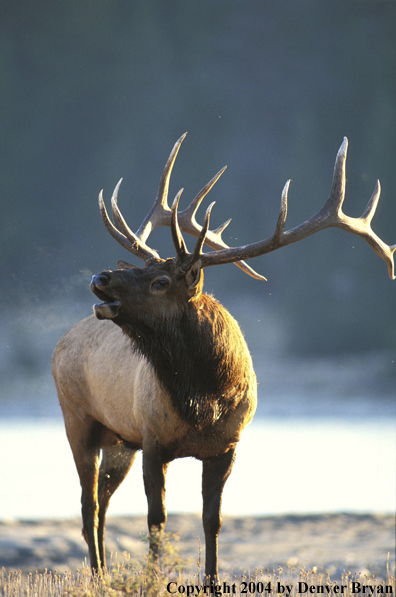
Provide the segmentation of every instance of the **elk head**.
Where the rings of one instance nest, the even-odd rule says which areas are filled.
[[[195,215],[201,202],[225,170],[220,170],[198,194],[184,211],[178,213],[178,205],[183,189],[178,192],[170,209],[167,202],[170,175],[180,146],[186,135],[185,133],[174,145],[162,175],[155,203],[136,233],[129,228],[118,207],[117,200],[121,179],[115,189],[111,200],[114,224],[109,219],[103,200],[103,191],[99,196],[99,207],[104,224],[112,236],[124,247],[145,262],[145,268],[137,268],[122,261],[118,263],[119,271],[105,272],[93,277],[91,289],[104,302],[94,308],[96,316],[100,319],[116,319],[128,305],[134,304],[134,310],[142,310],[147,313],[160,312],[168,316],[175,304],[196,299],[201,293],[203,282],[203,267],[233,262],[247,274],[259,280],[266,280],[246,264],[243,260],[259,256],[300,240],[328,227],[338,227],[364,238],[387,264],[390,278],[395,279],[393,256],[396,246],[388,246],[371,230],[371,223],[380,195],[380,185],[378,180],[375,189],[361,217],[353,218],[345,215],[342,210],[345,193],[345,167],[348,141],[345,137],[337,154],[330,196],[322,208],[310,218],[297,227],[284,231],[287,212],[287,197],[290,181],[286,183],[282,193],[280,211],[275,231],[270,238],[252,244],[232,248],[227,246],[220,236],[230,220],[213,230],[209,230],[210,215],[214,202],[207,208],[203,227],[196,222]],[[145,243],[152,229],[163,225],[170,226],[176,253],[175,258],[164,260]],[[181,231],[198,237],[193,253],[188,252]],[[213,248],[214,252],[202,253],[204,243]]]
[[[105,302],[94,306],[95,315],[99,319],[116,319],[124,309],[126,313],[137,312],[147,320],[150,316],[171,317],[176,306],[199,297],[203,288],[202,255],[202,249],[209,226],[210,215],[214,202],[210,205],[206,212],[204,225],[199,232],[193,253],[189,253],[187,249],[179,227],[177,212],[178,205],[182,190],[174,200],[171,211],[170,223],[176,255],[173,259],[161,260],[150,248],[147,256],[147,248],[144,248],[145,268],[138,268],[122,261],[118,262],[118,272],[103,272],[92,279],[91,287],[94,293]],[[118,214],[118,221],[123,221],[122,217],[116,206],[116,197],[113,196],[113,212]],[[101,198],[102,214],[106,212]],[[135,254],[142,255],[140,246]]]
[[[165,260],[155,260],[142,269],[122,262],[118,262],[118,271],[104,272],[92,277],[91,290],[104,302],[94,305],[94,313],[98,319],[111,319],[119,321],[134,312],[147,321],[156,317],[172,317],[172,313],[177,310],[177,305],[182,305],[200,296],[203,284],[203,278],[200,260],[195,261],[184,272],[179,264],[173,259]]]

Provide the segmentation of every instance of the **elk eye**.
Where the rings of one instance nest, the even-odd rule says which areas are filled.
[[[153,281],[151,285],[151,291],[154,292],[159,292],[164,291],[168,289],[170,285],[170,279],[166,277],[162,277],[164,278],[159,278]]]

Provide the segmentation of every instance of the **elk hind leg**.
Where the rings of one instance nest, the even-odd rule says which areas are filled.
[[[93,570],[99,570],[103,564],[100,557],[97,532],[98,528],[98,487],[101,425],[92,419],[87,420],[68,416],[64,413],[67,436],[70,444],[78,473],[81,487],[81,504],[83,527],[83,536],[88,545],[91,566]]]
[[[211,458],[203,460],[202,488],[203,504],[203,522],[205,537],[205,575],[207,579],[217,579],[218,575],[218,538],[222,523],[221,508],[222,494],[225,483],[231,472],[235,457],[235,448],[231,448],[224,454]]]
[[[123,442],[118,441],[113,445],[107,446],[103,448],[99,476],[99,482],[98,499],[99,503],[98,526],[98,540],[100,559],[104,568],[106,567],[105,544],[105,524],[106,514],[111,497],[127,475],[135,459],[138,448],[127,447]]]

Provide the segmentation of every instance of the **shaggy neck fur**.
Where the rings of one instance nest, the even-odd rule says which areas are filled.
[[[239,399],[246,393],[253,371],[249,352],[237,323],[223,307],[211,297],[202,293],[197,301],[190,301],[177,317],[157,320],[154,327],[136,318],[118,323],[126,334],[134,341],[141,352],[152,364],[161,383],[170,396],[173,404],[181,418],[195,427],[203,428],[214,424],[218,419],[226,417],[236,406]]]

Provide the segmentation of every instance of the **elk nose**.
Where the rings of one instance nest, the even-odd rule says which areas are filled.
[[[110,280],[110,276],[107,272],[103,272],[101,273],[92,277],[91,286],[106,286]]]

